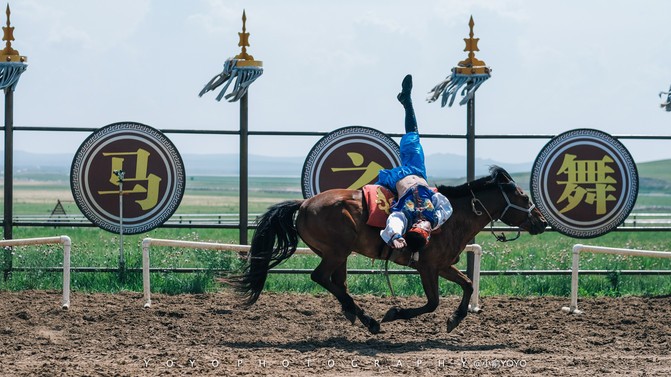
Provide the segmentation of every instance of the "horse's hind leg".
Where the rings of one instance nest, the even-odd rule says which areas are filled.
[[[323,259],[311,275],[312,280],[321,285],[336,297],[341,304],[343,313],[348,320],[353,324],[357,317],[366,326],[371,333],[375,334],[379,333],[380,329],[379,322],[366,314],[354,301],[347,291],[346,280],[347,273],[346,266],[346,260],[342,261],[338,261]]]
[[[421,307],[406,309],[395,307],[391,308],[385,315],[382,321],[383,323],[393,321],[399,319],[410,319],[425,313],[433,312],[438,307],[439,301],[439,294],[438,277],[436,271],[433,269],[420,271],[421,280],[427,299],[427,303]]]
[[[460,322],[465,318],[468,313],[468,307],[473,291],[472,281],[453,265],[445,271],[441,271],[440,275],[446,279],[454,282],[461,286],[463,290],[463,295],[460,304],[448,320],[447,327],[448,332],[450,332],[459,325]]]

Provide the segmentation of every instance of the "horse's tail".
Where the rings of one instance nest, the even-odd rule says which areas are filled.
[[[245,297],[245,305],[250,306],[256,302],[262,291],[268,274],[268,270],[276,266],[293,255],[297,247],[299,238],[298,233],[294,225],[294,216],[304,200],[290,200],[273,205],[257,221],[257,228],[253,236],[247,262],[242,275],[232,279],[232,283],[236,291]]]

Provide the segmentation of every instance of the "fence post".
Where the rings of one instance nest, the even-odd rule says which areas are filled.
[[[13,89],[10,87],[5,89],[5,118],[4,173],[4,216],[3,229],[4,239],[8,240],[13,238]],[[6,281],[10,278],[13,265],[13,250],[11,246],[7,246],[4,251],[4,280]]]
[[[21,75],[27,68],[27,57],[19,55],[19,51],[12,48],[11,44],[15,39],[13,35],[15,27],[10,27],[10,8],[7,4],[6,12],[7,22],[7,26],[3,28],[5,34],[2,40],[6,42],[6,46],[0,53],[0,89],[3,89],[5,93],[5,131],[4,172],[5,176],[4,181],[4,218],[3,227],[5,239],[12,239],[13,219],[13,94],[16,86]],[[9,279],[11,275],[13,258],[11,247],[5,249],[4,260],[5,267],[4,276],[5,280]]]
[[[258,61],[252,56],[247,53],[247,49],[250,45],[249,40],[250,33],[246,32],[246,14],[243,9],[242,22],[242,32],[238,34],[240,39],[238,44],[241,48],[241,53],[232,58],[227,59],[224,64],[224,71],[208,82],[198,96],[201,96],[208,91],[213,90],[225,82],[226,84],[216,99],[219,101],[223,96],[231,102],[240,101],[240,135],[239,186],[240,211],[239,218],[239,243],[244,245],[248,243],[248,160],[248,86],[263,74],[262,61]],[[235,78],[235,85],[232,93],[225,95],[226,90]],[[221,77],[226,77],[222,81]]]
[[[240,193],[239,198],[240,202],[239,225],[239,244],[248,244],[248,92],[242,96],[240,103],[240,170],[239,179]]]
[[[467,130],[466,134],[467,142],[467,181],[470,182],[475,179],[475,94],[467,101]],[[474,269],[475,259],[473,253],[467,253],[467,277],[473,281],[474,275]],[[468,242],[475,245],[476,239],[474,238]]]
[[[115,170],[113,173],[118,177],[119,191],[119,276],[121,284],[124,284],[126,280],[126,267],[124,251],[124,241],[123,234],[124,236],[123,209],[123,186],[125,174],[124,170]]]

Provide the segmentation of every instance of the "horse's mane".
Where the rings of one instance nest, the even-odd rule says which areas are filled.
[[[450,186],[442,185],[438,186],[438,191],[442,194],[449,198],[454,198],[464,196],[471,196],[471,191],[476,192],[493,184],[500,183],[502,177],[512,182],[513,180],[509,173],[501,167],[494,165],[489,168],[490,175],[463,184],[458,186]]]

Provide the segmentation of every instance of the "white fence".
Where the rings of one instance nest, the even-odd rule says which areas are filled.
[[[62,308],[68,309],[70,305],[70,262],[71,240],[67,235],[63,235],[59,237],[32,238],[21,239],[0,240],[0,247],[5,247],[34,245],[55,244],[59,243],[63,245],[63,289]]]
[[[187,241],[164,239],[145,238],[142,242],[143,281],[144,298],[145,302],[144,307],[147,308],[151,307],[150,269],[150,260],[149,249],[151,245],[158,246],[181,247],[185,248],[204,249],[239,252],[248,252],[251,246],[247,245],[227,244],[205,242]],[[294,254],[312,254],[311,250],[307,248],[298,248]]]
[[[570,307],[563,307],[562,310],[576,314],[583,313],[578,308],[577,300],[578,292],[579,259],[580,253],[583,252],[600,253],[633,256],[665,258],[671,258],[671,252],[652,251],[606,247],[575,244],[572,250],[572,270],[571,293],[571,300]]]
[[[479,292],[480,270],[481,261],[482,253],[482,247],[478,244],[470,244],[466,246],[465,251],[474,253],[473,266],[473,278],[472,282],[473,286],[473,291],[470,302],[469,307],[469,311],[477,313],[481,310],[479,306]]]
[[[157,246],[180,247],[238,252],[249,252],[251,246],[247,245],[226,244],[164,239],[145,238],[142,242],[143,283],[144,301],[144,308],[151,307],[150,267],[150,257],[149,250],[151,245]],[[480,262],[482,254],[482,249],[480,245],[476,244],[466,245],[465,251],[474,253],[473,290],[470,302],[469,310],[473,312],[479,312],[479,294]],[[313,254],[310,248],[297,248],[295,254]]]
[[[250,245],[227,244],[204,242],[146,238],[142,242],[142,264],[144,300],[144,308],[151,308],[150,265],[150,257],[149,250],[151,245],[200,249],[208,249],[237,252],[249,252]],[[569,307],[562,307],[564,311],[577,314],[583,312],[578,309],[578,294],[579,260],[581,252],[601,253],[631,256],[666,258],[671,258],[671,252],[616,248],[575,244],[572,251],[571,290],[571,302]],[[63,288],[62,307],[67,310],[70,306],[70,271],[71,239],[65,235],[58,237],[52,237],[6,240],[0,240],[0,247],[9,248],[7,247],[49,244],[63,244]],[[468,309],[473,312],[480,312],[479,299],[480,265],[481,265],[482,249],[479,244],[471,244],[466,246],[465,251],[474,253],[473,283],[473,291]],[[298,248],[294,254],[313,254],[309,248]]]

